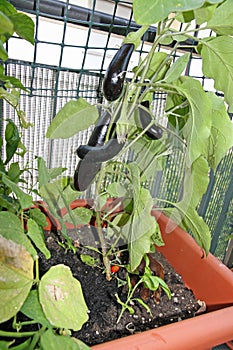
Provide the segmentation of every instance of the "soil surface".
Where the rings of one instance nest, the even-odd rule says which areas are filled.
[[[121,305],[117,302],[115,294],[117,293],[122,302],[126,300],[127,292],[127,285],[118,287],[119,279],[124,278],[124,269],[122,269],[114,275],[111,281],[107,281],[105,275],[101,269],[97,267],[88,266],[81,261],[80,254],[90,254],[90,250],[78,245],[77,234],[70,232],[71,236],[78,248],[76,254],[70,251],[65,251],[58,243],[58,236],[51,232],[46,234],[46,241],[48,248],[51,252],[52,259],[47,260],[40,254],[40,275],[42,276],[52,266],[58,264],[64,264],[70,267],[74,276],[79,280],[82,286],[85,299],[90,312],[88,321],[80,331],[72,334],[90,346],[153,328],[163,325],[179,321],[183,319],[193,317],[200,308],[200,304],[195,298],[191,290],[187,289],[184,284],[181,277],[170,265],[162,255],[158,252],[154,253],[157,260],[163,265],[165,274],[164,279],[171,291],[172,295],[170,301],[163,290],[161,293],[159,302],[150,296],[146,302],[150,309],[151,314],[141,305],[136,300],[129,305],[134,309],[134,314],[131,314],[126,310],[118,323],[117,320],[121,311]],[[80,234],[90,238],[89,244],[92,244],[91,240],[95,239],[93,235],[93,229],[86,225],[79,233]],[[139,291],[136,291],[135,297],[139,297]]]

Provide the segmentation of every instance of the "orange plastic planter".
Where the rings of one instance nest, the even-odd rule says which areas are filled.
[[[197,298],[206,302],[208,312],[190,319],[171,324],[130,336],[94,346],[91,348],[94,350],[206,350],[223,343],[230,342],[233,338],[233,272],[211,254],[205,257],[203,252],[191,236],[179,227],[173,225],[173,230],[170,232],[170,227],[171,221],[162,213],[155,210],[152,213],[159,222],[165,245],[159,249],[161,252],[173,266],[177,272],[181,274],[186,284],[194,293]]]

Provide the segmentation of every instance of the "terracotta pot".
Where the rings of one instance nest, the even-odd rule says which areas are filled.
[[[159,223],[165,246],[157,248],[167,259],[176,270],[182,277],[187,287],[193,291],[197,299],[204,301],[207,307],[207,313],[185,320],[140,333],[101,344],[92,347],[93,350],[191,350],[205,350],[210,349],[214,346],[227,342],[230,344],[233,338],[233,272],[211,254],[206,257],[203,251],[189,234],[176,225],[167,217],[157,210],[153,210],[152,214]],[[76,201],[71,204],[71,208],[94,203],[91,201]],[[64,215],[64,209],[61,214]]]

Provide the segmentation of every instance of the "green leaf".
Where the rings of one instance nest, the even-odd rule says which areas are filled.
[[[6,211],[2,211],[1,213],[0,211],[0,220],[1,224],[0,227],[0,235],[1,235],[7,239],[14,241],[16,243],[21,245],[25,247],[27,251],[31,254],[31,256],[35,258],[37,257],[37,253],[30,241],[25,234],[23,230],[22,225],[18,217],[12,213]]]
[[[149,25],[158,23],[160,21],[165,19],[170,13],[175,12],[179,12],[192,10],[200,7],[204,4],[205,0],[192,0],[186,1],[188,0],[147,0],[145,5],[145,0],[133,0],[133,9],[135,21],[139,24],[145,24]]]
[[[56,335],[52,330],[48,330],[42,334],[41,339],[41,350],[87,350],[91,350],[89,347],[79,340],[77,339],[62,335]]]
[[[47,169],[45,161],[42,157],[38,157],[38,177],[39,185],[40,187],[48,183],[50,180],[49,170]]]
[[[151,79],[155,73],[157,74],[156,78],[154,81],[162,80],[167,71],[169,67],[167,64],[163,64],[165,65],[160,69],[160,67],[166,59],[168,56],[169,55],[163,52],[155,52],[151,60],[148,71],[147,70],[146,77],[144,78]],[[159,71],[157,70],[159,69]]]
[[[211,134],[209,138],[208,159],[209,163],[213,170],[217,170],[216,169],[219,163],[226,154],[229,149],[233,146],[233,124],[228,115],[223,99],[217,96],[213,93],[209,91],[208,95],[212,102],[212,121]]]
[[[163,80],[168,83],[170,83],[176,81],[180,76],[186,67],[189,61],[190,55],[189,53],[185,53],[185,54],[181,56],[174,62],[167,72]]]
[[[196,22],[199,26],[200,25],[210,20],[214,14],[216,10],[217,4],[211,4],[205,3],[201,8],[194,10],[194,11]]]
[[[233,111],[233,100],[232,96],[233,86],[233,67],[231,62],[233,53],[233,37],[227,36],[220,36],[212,39],[206,40],[202,40],[202,44],[199,48],[201,53],[202,59],[202,69],[205,76],[214,79],[214,87],[218,90],[224,92],[224,97],[229,106],[229,112]]]
[[[181,202],[185,202],[187,207],[190,206],[193,208],[196,208],[201,199],[203,195],[206,191],[209,183],[209,168],[207,160],[202,156],[201,156],[192,163],[191,168],[186,168],[185,171],[184,185],[183,192],[184,194]]]
[[[58,138],[68,138],[83,130],[87,129],[89,127],[94,124],[98,117],[98,112],[95,106],[90,105],[87,101],[82,98],[75,101],[73,100],[68,102],[57,114],[52,121],[46,133],[46,137],[53,139]]]
[[[166,212],[171,212],[171,217],[178,225],[182,225],[185,230],[190,231],[190,229],[198,245],[204,249],[207,255],[208,254],[210,247],[211,240],[211,236],[210,231],[208,226],[203,219],[197,212],[193,207],[187,207],[186,202],[181,202],[174,204],[176,206],[172,210],[164,208]],[[170,225],[170,230],[174,229],[174,225]],[[166,229],[169,230],[169,227]]]
[[[76,225],[82,225],[89,224],[91,219],[93,215],[93,211],[87,208],[82,207],[78,207],[72,210],[72,218],[70,217],[70,213],[66,213],[63,218],[63,220],[69,222],[73,223],[73,220],[71,219],[74,219]]]
[[[9,16],[10,20],[12,21],[14,25],[14,29],[18,36],[28,41],[33,45],[34,45],[34,23],[32,19],[30,17],[23,13],[18,12],[15,14],[13,14]]]
[[[13,27],[14,29],[12,21],[3,13],[0,10],[0,35],[2,34],[9,33],[11,36],[13,33]]]
[[[214,14],[207,24],[207,27],[211,29],[220,35],[233,35],[233,19],[232,21],[233,16],[233,12],[232,1],[230,0],[226,0],[215,10]]]
[[[91,256],[87,254],[81,254],[80,257],[83,263],[89,266],[94,267],[98,265],[98,260]]]
[[[126,43],[133,44],[136,50],[139,45],[140,45],[141,41],[141,39],[144,34],[148,29],[148,26],[144,26],[140,28],[135,32],[131,32],[124,38],[123,43],[124,44],[128,44]]]
[[[3,43],[0,39],[0,60],[1,58],[4,63],[8,58],[8,54],[6,50],[3,45]],[[0,93],[0,98],[2,98],[1,91]]]
[[[8,350],[11,344],[12,345],[14,343],[14,339],[13,341],[0,341],[0,349],[3,350]]]
[[[28,350],[30,346],[31,342],[31,338],[28,338],[26,341],[20,344],[10,348],[10,350]],[[1,347],[0,348],[2,350]]]
[[[1,311],[0,316],[0,322],[4,322],[8,320],[12,317],[19,311],[27,296],[32,286],[33,282],[33,261],[30,255],[23,246],[19,245],[12,241],[6,239],[0,235],[0,277],[1,275],[0,284],[0,307]]]
[[[29,214],[30,218],[32,218],[39,226],[44,227],[48,225],[48,223],[46,219],[46,215],[43,213],[42,212],[39,208],[31,208],[33,209],[29,209]]]
[[[153,200],[148,190],[140,187],[139,193],[135,193],[134,196],[135,196],[133,213],[130,218],[126,225],[122,226],[122,234],[128,244],[128,247],[130,255],[130,262],[131,270],[133,271],[137,268],[141,261],[143,256],[150,251],[151,245],[151,238],[156,231],[157,222],[153,219],[155,218],[151,215],[151,211],[153,206]]]
[[[4,99],[11,105],[15,108],[18,106],[19,100],[19,96],[17,96],[13,90],[10,92],[6,91],[4,88],[0,87],[0,98],[3,98]]]
[[[46,247],[43,235],[43,231],[33,219],[28,219],[27,224],[28,230],[27,234],[38,249],[43,253],[47,260],[48,259],[51,257],[50,251]]]
[[[45,316],[38,298],[38,290],[31,290],[28,296],[20,310],[20,312],[21,312],[29,318],[35,321],[48,328],[52,327],[51,326],[51,325]]]
[[[8,171],[8,175],[9,179],[15,183],[18,183],[20,178],[20,176],[22,172],[20,169],[19,164],[18,162],[14,163],[11,163]]]
[[[54,179],[59,176],[66,170],[68,169],[61,167],[55,167],[57,168],[48,169],[48,173],[50,180]]]
[[[12,76],[9,76],[4,74],[0,74],[0,80],[1,80],[6,83],[10,83],[13,87],[19,88],[27,92],[28,91],[24,86],[20,80]]]
[[[200,83],[200,82],[190,77],[181,77],[182,84],[179,88],[179,91],[183,92],[189,103],[190,107],[190,114],[188,119],[183,129],[183,134],[187,142],[188,154],[190,162],[193,163],[201,155],[207,156],[208,152],[208,140],[210,135],[211,123],[211,102],[208,97]]]
[[[117,182],[112,182],[106,189],[107,193],[112,197],[122,197],[126,195],[126,189],[124,185],[124,184]]]
[[[80,330],[85,322],[88,320],[88,310],[83,296],[80,282],[73,277],[69,267],[62,265],[57,265],[50,268],[50,269],[42,278],[39,287],[39,299],[46,317],[53,326],[60,328],[71,329],[75,331]]]
[[[153,316],[151,312],[151,309],[150,308],[142,299],[138,298],[133,298],[133,301],[136,301],[145,308],[148,313],[152,316]]]
[[[19,144],[20,140],[20,138],[17,126],[10,120],[9,121],[5,130],[6,149],[6,156],[5,164],[7,164],[12,158],[15,154]]]
[[[32,206],[33,206],[33,202],[32,198],[29,194],[25,193],[19,188],[17,184],[16,184],[12,181],[5,175],[2,175],[2,182],[12,190],[12,192],[14,192],[18,199],[22,208],[22,209],[26,209]]]
[[[158,277],[157,278],[161,287],[165,292],[167,295],[170,300],[171,298],[171,291],[167,284],[162,278]]]
[[[12,14],[17,13],[17,10],[15,8],[9,1],[5,0],[0,0],[0,11],[4,13],[4,14],[8,16]]]

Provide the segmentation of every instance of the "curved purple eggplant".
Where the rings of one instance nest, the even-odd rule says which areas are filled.
[[[134,50],[134,44],[127,44],[122,45],[113,58],[106,72],[103,82],[103,93],[105,97],[109,101],[115,101],[121,96],[123,88],[126,73],[130,58]]]

